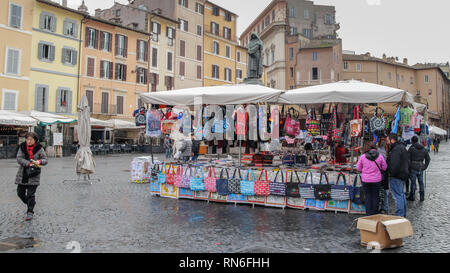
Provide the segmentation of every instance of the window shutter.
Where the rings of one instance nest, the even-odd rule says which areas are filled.
[[[184,62],[180,62],[180,76],[185,76],[185,64]]]
[[[63,28],[63,33],[65,36],[68,32],[68,22],[66,21],[64,21]]]
[[[111,52],[112,50],[112,41],[113,43],[112,38],[113,37],[111,33],[109,33],[107,34],[109,38],[108,41],[108,52]]]
[[[126,35],[124,38],[124,57],[127,58],[128,46],[128,38]]]
[[[109,79],[113,79],[113,62],[109,62]]]
[[[104,78],[105,75],[104,66],[105,61],[100,61],[100,78]]]
[[[74,26],[74,37],[78,37],[78,24],[75,23]]]
[[[186,8],[190,7],[189,6],[189,0],[184,1],[186,2]]]
[[[56,30],[56,28],[57,18],[54,16],[51,17],[50,27],[52,32],[55,32]]]
[[[114,79],[117,80],[118,80],[118,73],[119,69],[118,68],[119,64],[116,63],[115,66],[115,75]]]
[[[115,56],[118,56],[119,50],[119,35],[117,34],[115,34]]]
[[[76,65],[77,63],[78,58],[77,53],[77,51],[73,50],[72,53],[72,65]]]
[[[68,90],[67,93],[67,103],[66,110],[67,108],[67,113],[72,113],[72,91]]]
[[[185,57],[185,41],[181,40],[180,41],[180,56]]]
[[[22,8],[18,6],[14,5],[10,5],[11,11],[11,17],[10,26],[18,28],[22,27],[21,26],[21,14]]]
[[[44,23],[45,17],[43,13],[41,13],[40,16],[40,29],[44,29]]]
[[[50,46],[50,47],[49,51],[50,49],[49,55],[51,56],[48,58],[52,61],[54,61],[55,57],[55,46]]]
[[[136,59],[139,60],[140,60],[140,40],[137,40],[136,45]]]
[[[85,47],[88,47],[89,43],[89,37],[90,39],[89,34],[89,29],[87,26],[85,29]]]
[[[40,111],[42,112],[44,110],[42,106],[43,96],[43,92],[42,87],[36,87],[35,96],[35,109],[36,111]]]
[[[201,66],[197,66],[197,79],[201,79],[202,77],[202,67]]]
[[[59,88],[58,87],[56,94],[57,95],[56,98],[56,111],[57,113],[61,113],[61,94],[62,90]]]
[[[156,67],[158,66],[158,62],[157,58],[158,50],[155,48],[153,48],[152,51],[152,57],[153,59],[152,64],[155,68]]]
[[[99,49],[99,30],[95,30],[95,34],[94,47],[95,49]]]
[[[141,71],[140,68],[136,67],[136,83],[140,83],[139,80]]]
[[[177,38],[176,37],[176,29],[174,28],[170,28],[172,29],[173,39]]]
[[[123,77],[124,81],[127,81],[127,65],[123,65]]]
[[[102,31],[101,33],[100,31],[100,44],[99,49],[104,49],[105,37],[103,37],[107,34],[106,33]]]
[[[44,44],[40,43],[38,45],[38,56],[39,60],[43,59],[43,45]]]
[[[66,60],[66,55],[67,53],[66,52],[67,50],[63,48],[62,51],[62,63],[65,64]]]
[[[197,49],[197,60],[200,61],[202,60],[202,46],[199,46],[198,44]]]
[[[154,84],[159,85],[159,74],[155,74],[155,81],[156,83]]]
[[[157,26],[157,32],[159,36],[161,33],[161,24],[158,23]]]
[[[148,53],[149,49],[148,42],[144,42],[145,49],[144,52],[144,61],[146,62],[148,61],[148,57],[149,51]]]

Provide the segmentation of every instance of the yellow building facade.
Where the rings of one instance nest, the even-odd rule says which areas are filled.
[[[0,110],[23,111],[29,108],[28,100],[30,72],[30,48],[32,37],[32,28],[33,8],[30,0],[16,0],[6,1],[0,1],[0,63],[2,64],[0,67]]]
[[[75,116],[77,112],[78,94],[79,86],[81,35],[81,22],[84,16],[83,14],[62,6],[50,1],[37,0],[33,1],[32,28],[33,33],[31,47],[29,91],[28,102],[29,109],[46,112],[70,116]]]
[[[204,8],[204,82],[204,86],[212,86],[228,84],[234,84],[242,81],[246,76],[247,71],[246,64],[247,52],[245,48],[239,46],[236,34],[237,15],[218,6],[206,0]]]

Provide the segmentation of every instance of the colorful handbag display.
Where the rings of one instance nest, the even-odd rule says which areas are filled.
[[[158,175],[158,182],[161,184],[165,184],[166,182],[166,166],[164,163],[161,169],[159,174]]]
[[[326,201],[331,199],[331,185],[329,184],[328,177],[326,173],[321,173],[320,182],[320,184],[314,185],[314,191],[315,199],[318,200],[322,200]],[[325,177],[327,184],[322,184],[323,181],[323,177]]]
[[[350,198],[352,202],[358,205],[361,205],[365,203],[365,197],[364,192],[362,188],[362,185],[357,187],[358,177],[361,182],[361,177],[362,176],[358,175],[356,176],[355,177],[354,182],[352,187],[350,187]]]
[[[312,111],[311,109],[308,116],[307,125],[307,130],[308,134],[312,136],[316,136],[320,135],[320,121],[317,119],[316,114],[314,108]]]
[[[241,183],[242,177],[241,179],[240,169],[236,168],[233,175],[233,178],[229,179],[228,184],[228,190],[229,194],[241,194]],[[239,177],[236,177],[236,172],[238,172]]]
[[[299,177],[298,176],[297,171],[292,171],[290,182],[286,183],[286,196],[291,197],[301,197],[300,195],[299,186],[301,182]],[[297,181],[299,182],[293,182],[294,173],[297,178]],[[287,181],[288,173],[288,172],[286,172],[286,179]]]
[[[351,134],[350,132],[351,137],[360,137],[362,132],[362,119],[360,119],[359,114],[359,106],[356,106],[354,110],[354,113],[353,120],[350,121],[350,128]]]
[[[170,185],[174,185],[174,183],[175,175],[176,175],[173,169],[173,165],[169,165],[169,168],[166,174],[166,184]]]
[[[337,142],[341,141],[342,137],[342,132],[341,128],[339,124],[337,112],[337,106],[334,106],[333,111],[332,130],[332,140],[336,142]]]
[[[225,196],[229,194],[228,188],[229,174],[227,169],[223,169],[222,169],[220,174],[219,179],[216,180],[216,185],[217,191],[219,195]],[[226,179],[224,178],[223,177],[223,172],[224,170],[226,171],[226,175],[227,175]]]
[[[183,168],[182,166],[178,166],[177,169],[177,171],[174,177],[174,186],[179,187],[177,188],[181,188],[183,172]]]
[[[210,167],[208,175],[205,179],[205,187],[206,191],[211,192],[217,192],[217,188],[216,183],[217,178],[215,173],[215,169],[214,167]],[[214,176],[211,175],[213,174]]]
[[[350,187],[347,185],[346,178],[345,174],[341,172],[340,174],[339,172],[335,185],[331,185],[331,199],[334,200],[339,201],[343,201],[350,200]],[[339,185],[339,181],[342,176],[343,180],[343,185]]]
[[[306,164],[307,162],[307,157],[306,155],[302,155],[299,154],[295,155],[295,164]]]
[[[190,178],[190,189],[193,191],[205,191],[204,175],[203,172],[201,168],[196,168],[194,176]],[[201,175],[201,177],[197,177],[197,170],[200,169]]]
[[[188,189],[190,189],[190,183],[192,171],[192,169],[190,166],[188,169],[187,167],[183,174],[181,178],[181,188]],[[187,172],[189,168],[189,174],[188,176]]]
[[[256,167],[262,167],[264,163],[264,155],[262,154],[256,154],[254,155],[253,156],[253,163],[254,163]]]
[[[270,194],[270,182],[267,177],[267,170],[263,170],[265,171],[262,171],[258,180],[256,181],[255,182],[254,187],[255,195],[258,196],[269,196]],[[263,180],[261,179],[264,172],[265,174],[265,180]]]
[[[152,168],[151,175],[151,180],[154,181],[158,182],[158,176],[160,172],[159,167],[161,165],[157,164],[154,164]]]
[[[290,136],[294,137],[298,135],[300,131],[300,122],[299,120],[294,118],[294,115],[290,112],[291,110],[295,111],[294,108],[290,108],[287,115],[285,122],[284,127],[285,134]]]
[[[286,183],[285,183],[282,170],[279,170],[276,175],[274,179],[274,181],[270,182],[269,185],[270,195],[279,196],[286,196]],[[277,178],[280,173],[281,173],[281,178],[282,182],[277,182]]]
[[[308,172],[305,178],[305,179],[304,183],[300,183],[299,187],[300,195],[302,198],[307,199],[315,199],[315,190],[314,190],[312,173],[310,172]],[[310,184],[308,184],[308,177],[310,181]]]
[[[246,180],[241,180],[241,194],[247,196],[254,196],[255,194],[255,179],[254,174],[252,169],[249,169],[246,174],[245,179]],[[252,177],[251,179],[250,177],[250,173]]]
[[[269,155],[267,154],[263,156],[263,165],[266,166],[271,166],[273,164],[273,160],[274,156],[273,155]]]

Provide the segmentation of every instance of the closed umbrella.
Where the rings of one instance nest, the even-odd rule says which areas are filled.
[[[80,175],[80,174],[87,175],[94,173],[95,169],[95,162],[90,148],[91,130],[90,113],[88,101],[86,96],[82,96],[81,103],[78,108],[78,123],[77,130],[80,148],[78,150],[75,159],[77,164],[76,169],[77,174]]]

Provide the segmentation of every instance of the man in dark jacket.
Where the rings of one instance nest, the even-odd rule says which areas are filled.
[[[428,152],[423,145],[418,143],[418,137],[415,135],[412,139],[412,145],[409,149],[410,173],[411,187],[410,196],[406,199],[410,201],[415,201],[416,181],[417,180],[419,181],[420,201],[423,202],[425,193],[424,190],[424,183],[423,181],[424,177],[423,173],[428,167],[430,163],[430,157]]]
[[[192,154],[193,152],[192,161],[196,163],[199,155],[200,145],[200,141],[195,139],[194,135],[193,137],[192,135]]]
[[[398,141],[397,135],[391,134],[388,138],[388,142],[390,145],[390,151],[388,157],[388,171],[390,179],[390,189],[393,196],[395,200],[396,206],[396,216],[406,217],[406,198],[404,188],[405,190],[405,182],[409,177],[409,155],[405,145]]]

